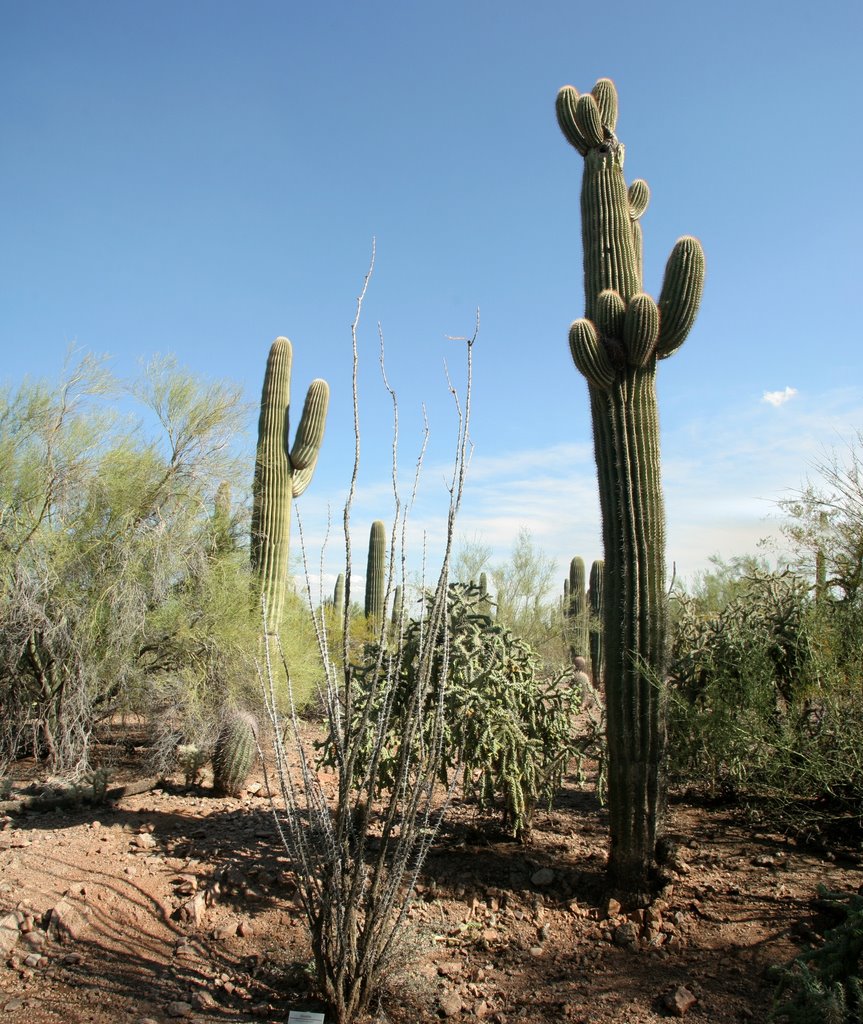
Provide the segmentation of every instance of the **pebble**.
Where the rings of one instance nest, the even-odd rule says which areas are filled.
[[[554,881],[555,875],[554,870],[547,868],[541,868],[532,874],[530,880],[532,884],[540,887],[549,885]]]
[[[442,996],[440,1002],[441,1013],[446,1017],[453,1016],[461,1011],[464,1005],[461,996],[455,992],[451,992]]]
[[[695,1004],[697,1000],[694,994],[686,986],[678,986],[672,991],[666,994],[663,999],[663,1003],[666,1009],[672,1014],[676,1016],[683,1017]]]

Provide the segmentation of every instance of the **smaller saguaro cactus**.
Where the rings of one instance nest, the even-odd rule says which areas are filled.
[[[326,381],[319,379],[313,381],[308,390],[294,442],[290,446],[290,386],[292,359],[292,344],[286,337],[279,337],[273,343],[269,352],[262,391],[254,481],[251,532],[251,562],[259,580],[266,611],[268,632],[277,633],[280,627],[288,581],[291,500],[302,494],[312,479],[323,437],[329,398],[329,388]]]
[[[250,773],[258,747],[258,724],[255,716],[248,712],[235,711],[226,718],[219,733],[213,755],[214,790],[219,794],[237,797],[241,794]]]
[[[341,622],[344,612],[344,602],[345,578],[344,573],[340,573],[337,577],[334,589],[333,602],[333,609],[336,622]]]
[[[589,639],[591,670],[592,681],[595,687],[599,688],[602,682],[604,667],[603,636],[603,596],[604,560],[598,559],[592,563],[590,572],[588,596],[589,614]]]
[[[480,597],[479,608],[481,613],[493,619],[493,607],[491,599],[488,592],[488,578],[486,572],[481,572],[479,579],[479,587]]]
[[[376,630],[383,622],[384,611],[386,572],[386,530],[383,521],[377,520],[371,524],[368,554],[365,590],[365,613],[367,620],[373,623]]]
[[[401,585],[395,586],[394,594],[391,621],[393,627],[398,627],[402,615],[403,593],[403,589]]]
[[[585,565],[581,557],[576,556],[571,560],[568,584],[565,588],[565,598],[566,633],[571,659],[584,658],[588,655],[588,612],[587,607]]]

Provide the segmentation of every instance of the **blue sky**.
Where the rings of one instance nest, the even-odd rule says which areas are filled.
[[[801,485],[813,459],[863,425],[863,361],[859,323],[861,210],[859,200],[862,8],[832,0],[795,9],[778,2],[595,4],[548,2],[331,3],[0,0],[0,374],[14,385],[26,374],[55,376],[69,344],[112,355],[116,372],[132,375],[139,360],[170,351],[193,372],[238,380],[256,402],[269,343],[281,333],[294,341],[294,401],[299,404],[312,377],[326,377],[333,393],[325,446],[313,484],[301,502],[309,538],[318,541],[327,504],[339,517],[351,462],[350,326],[374,237],[378,254],[360,328],[363,453],[354,542],[363,550],[372,518],[389,519],[389,402],[378,381],[378,322],[385,337],[389,377],[400,398],[403,465],[410,467],[420,438],[421,402],[427,403],[432,440],[412,535],[438,537],[455,426],[442,361],[461,379],[461,348],[446,336],[471,334],[479,307],[472,434],[475,447],[459,534],[484,540],[503,558],[522,524],[563,570],[572,556],[599,557],[599,519],[586,388],[568,356],[567,325],[583,313],[578,197],[582,162],[557,130],[553,100],[561,84],[588,90],[599,76],[611,77],[619,89],[627,178],[645,177],[653,194],[645,220],[645,288],[657,294],[667,253],[680,234],[696,234],[705,246],[708,270],[703,307],[688,342],[658,371],[670,561],[687,577],[712,555],[748,552],[768,532],[775,500]]]

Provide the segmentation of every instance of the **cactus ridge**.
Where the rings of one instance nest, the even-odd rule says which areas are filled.
[[[323,438],[330,391],[325,380],[314,380],[309,388],[301,415],[294,445],[290,448],[290,384],[292,361],[292,345],[286,337],[279,337],[271,344],[262,389],[254,480],[251,532],[251,563],[259,580],[266,611],[268,632],[277,633],[280,627],[288,583],[291,501],[305,490],[312,478]]]
[[[234,712],[227,717],[219,733],[213,755],[214,790],[220,794],[237,797],[241,795],[250,774],[258,747],[258,724],[255,716],[247,712]]]

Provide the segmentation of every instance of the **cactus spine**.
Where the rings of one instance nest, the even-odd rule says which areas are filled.
[[[695,317],[703,288],[704,260],[700,243],[692,237],[681,238],[672,249],[658,303],[642,292],[642,237],[639,222],[650,196],[646,183],[637,180],[627,189],[623,172],[624,148],[616,138],[617,94],[612,81],[602,78],[586,96],[567,85],[559,91],[556,105],[558,122],[566,138],[584,158],[581,210],[586,317],[571,324],[569,340],[574,363],[588,381],[600,495],[606,568],[604,614],[609,765],[608,789],[611,833],[609,873],[612,884],[629,898],[643,900],[649,893],[663,806],[662,761],[664,746],[664,718],[660,688],[664,677],[665,613],[665,527],[660,475],[659,434],[655,384],[656,360],[669,356],[683,343]]]
[[[604,673],[603,634],[603,594],[604,560],[598,559],[592,563],[590,574],[588,595],[589,613],[589,639],[591,670],[592,684],[597,688],[601,687]]]
[[[386,535],[384,522],[377,520],[372,523],[370,533],[365,590],[365,613],[367,620],[374,624],[373,629],[379,629],[383,621],[385,597]]]
[[[241,795],[252,768],[258,744],[258,722],[252,714],[245,712],[235,712],[226,719],[219,733],[213,755],[214,788],[217,793],[236,797]]]
[[[290,383],[293,347],[287,338],[279,337],[273,342],[268,357],[261,398],[253,495],[251,534],[251,562],[259,581],[266,612],[268,632],[277,633],[280,627],[288,581],[291,501],[305,490],[312,478],[323,438],[330,390],[325,380],[316,379],[309,387],[293,446],[290,446]]]

